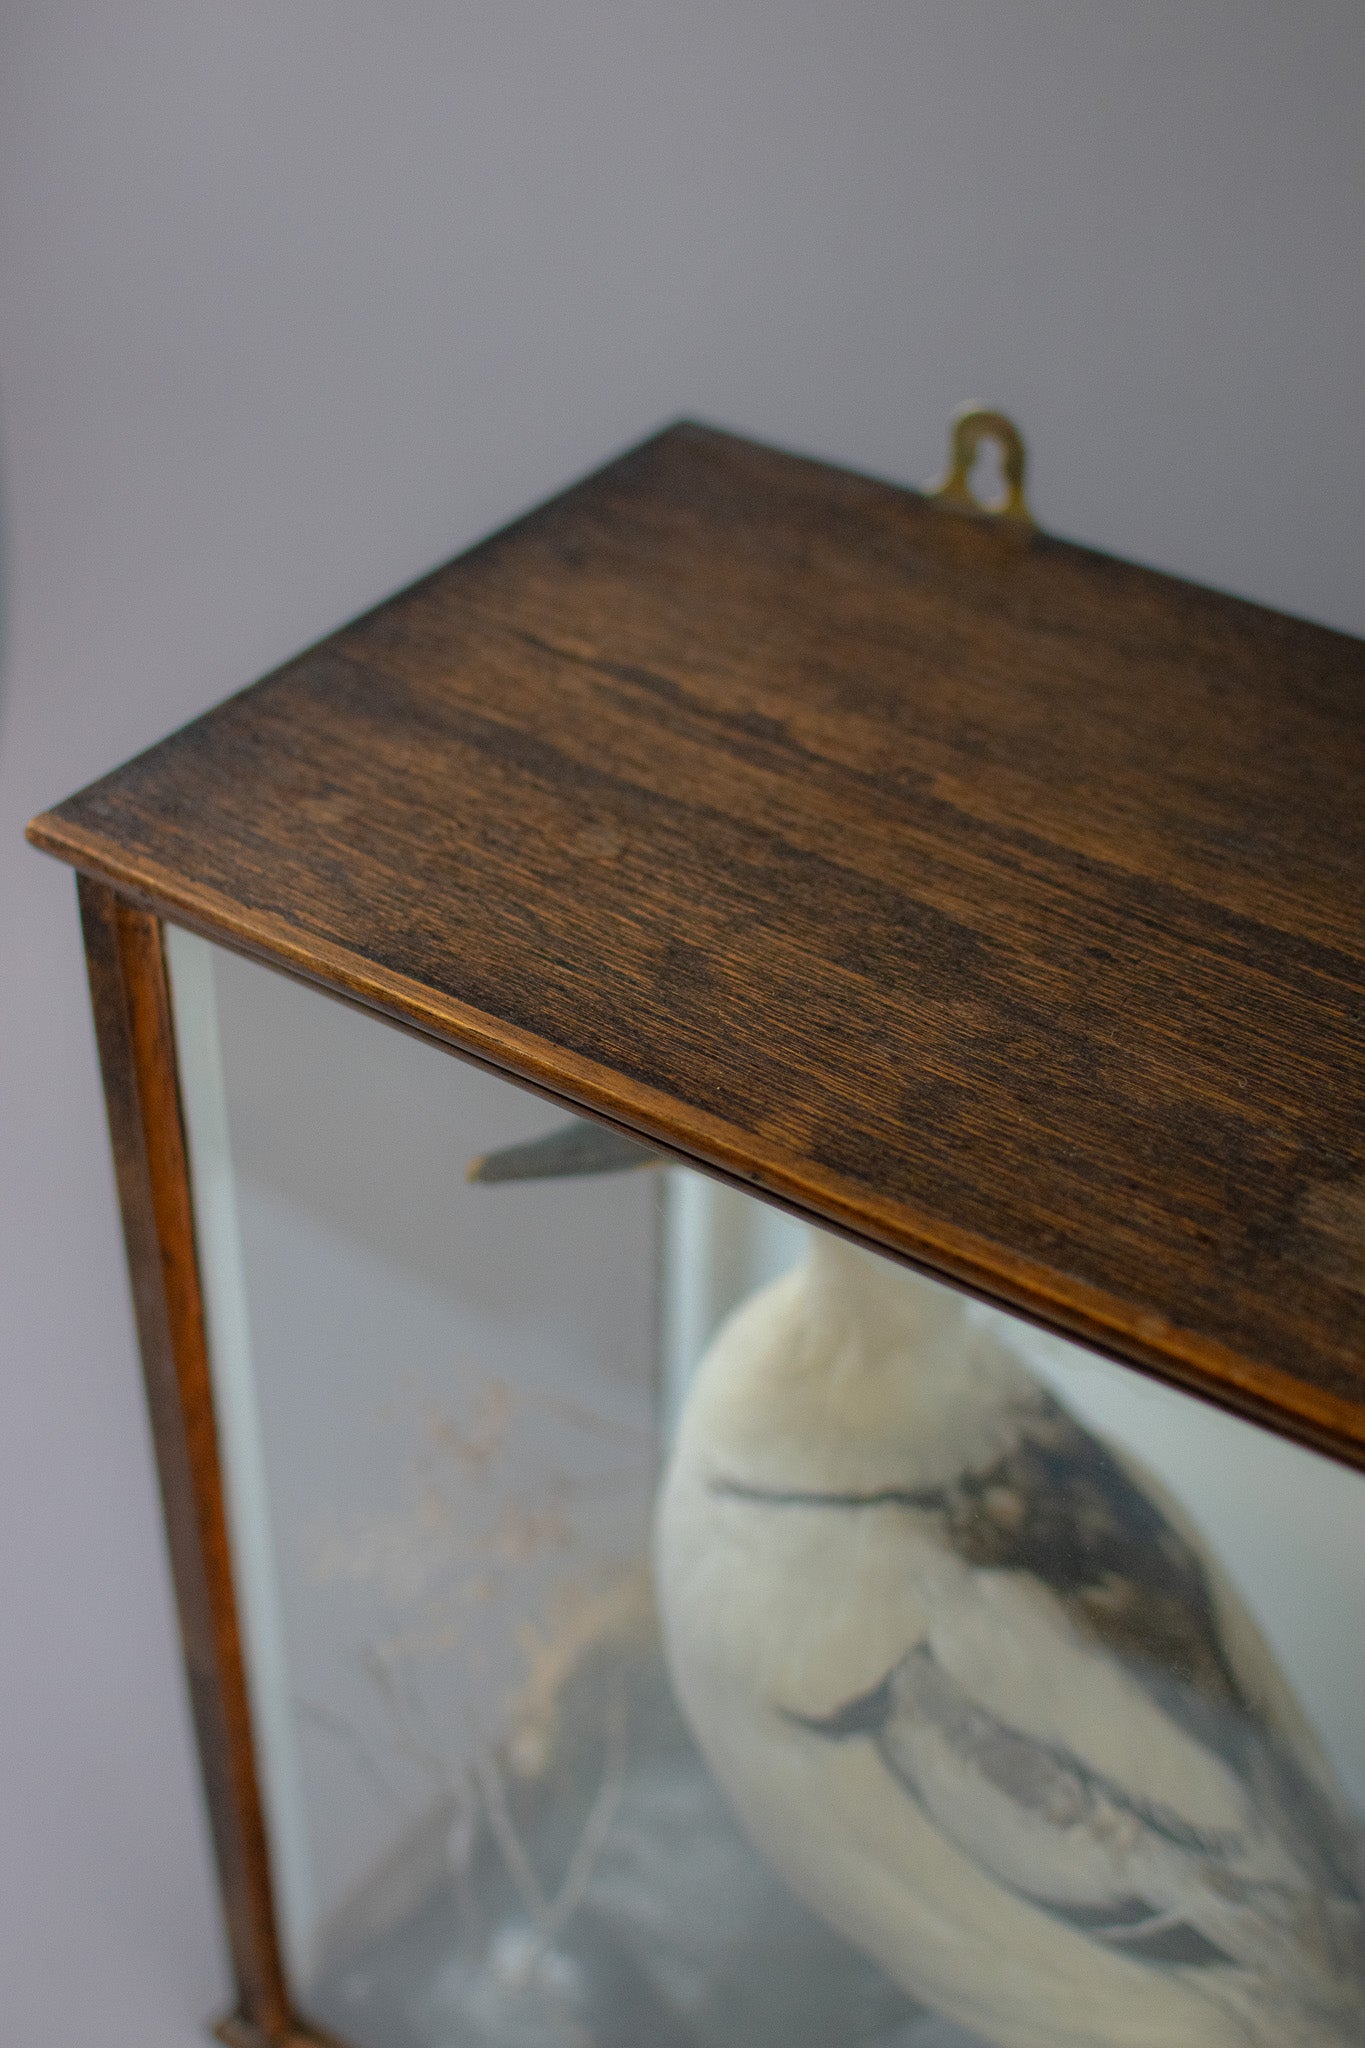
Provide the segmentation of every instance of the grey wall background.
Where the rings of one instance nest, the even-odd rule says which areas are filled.
[[[1054,530],[1365,632],[1360,505],[1365,469],[1365,13],[1355,0],[590,0],[328,0],[216,8],[174,0],[9,0],[0,22],[0,795],[4,1390],[0,1461],[0,2014],[15,2048],[185,2048],[227,1993],[133,1353],[68,875],[21,845],[24,818],[669,416],[685,411],[908,481],[933,475],[953,406],[976,396],[1012,410],[1034,444],[1036,509]]]

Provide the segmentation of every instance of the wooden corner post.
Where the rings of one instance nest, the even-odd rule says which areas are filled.
[[[241,2048],[308,2040],[292,2020],[277,1936],[264,1819],[255,1763],[243,1651],[238,1624],[179,1087],[170,995],[159,920],[108,886],[81,875],[78,884],[86,957],[129,1269],[190,1694],[240,2004],[219,2032]]]

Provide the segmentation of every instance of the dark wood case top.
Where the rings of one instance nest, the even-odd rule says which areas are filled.
[[[163,915],[365,1005],[1065,1332],[1362,1464],[1365,1451],[1365,643],[1006,523],[957,514],[917,494],[685,423],[666,431],[34,822],[34,842]]]

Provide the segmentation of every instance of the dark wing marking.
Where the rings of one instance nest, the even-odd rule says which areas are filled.
[[[1174,1679],[1216,1708],[1245,1707],[1242,1689],[1222,1649],[1211,1593],[1197,1555],[1106,1449],[1040,1389],[1034,1399],[1016,1408],[1017,1430],[1012,1446],[984,1471],[963,1473],[946,1485],[911,1489],[885,1488],[860,1492],[792,1491],[754,1487],[721,1477],[711,1482],[714,1495],[775,1505],[857,1509],[896,1505],[936,1516],[944,1541],[966,1562],[977,1567],[1028,1572],[1054,1592],[1074,1622],[1128,1664]]]
[[[1185,1967],[1226,1966],[1231,1960],[1225,1952],[1177,1915],[1154,1913],[1147,1901],[1132,1897],[1097,1908],[1079,1905],[1049,1907],[1050,1911],[1078,1931],[1091,1934],[1136,1960]]]
[[[977,1705],[937,1663],[928,1647],[913,1649],[876,1687],[820,1718],[782,1710],[784,1719],[831,1740],[871,1736],[893,1776],[919,1805],[925,1805],[907,1734],[928,1723],[946,1738],[966,1770],[978,1774],[1022,1814],[1064,1831],[1102,1824],[1102,1814],[1122,1814],[1179,1850],[1208,1859],[1223,1852],[1223,1839],[1192,1828],[1170,1810],[1134,1799],[1066,1750],[1021,1733]],[[1098,1904],[1091,1898],[1049,1896],[1007,1885],[1044,1911],[1101,1941],[1150,1960],[1229,1966],[1236,1959],[1159,1903],[1123,1889]],[[929,1817],[953,1837],[952,1817],[939,1811]]]
[[[720,1476],[711,1478],[707,1490],[712,1496],[780,1507],[810,1507],[824,1509],[859,1509],[891,1505],[932,1512],[941,1511],[947,1497],[942,1489],[907,1489],[894,1487],[859,1491],[821,1491],[762,1487]]]
[[[1216,1710],[1246,1706],[1242,1688],[1224,1652],[1207,1578],[1196,1553],[1106,1448],[1071,1418],[1058,1402],[1042,1392],[1018,1410],[1018,1431],[1013,1445],[987,1471],[963,1474],[938,1492],[944,1539],[966,1562],[984,1568],[1025,1571],[1053,1590],[1075,1623],[1130,1666],[1174,1680]]]
[[[1231,1767],[1248,1787],[1254,1802],[1319,1886],[1360,1903],[1362,1888],[1358,1847],[1342,1817],[1283,1741],[1258,1717],[1225,1651],[1209,1581],[1197,1554],[1111,1453],[1041,1389],[1020,1411],[1015,1444],[984,1473],[965,1473],[938,1495],[942,1535],[963,1560],[979,1567],[1027,1572],[1049,1587],[1076,1626],[1115,1656],[1172,1720]]]
[[[713,1494],[759,1504],[852,1511],[899,1506],[934,1517],[941,1539],[965,1562],[977,1568],[1026,1573],[1050,1589],[1077,1628],[1114,1656],[1172,1720],[1238,1774],[1252,1801],[1318,1890],[1360,1915],[1365,1894],[1360,1848],[1347,1822],[1279,1736],[1259,1719],[1225,1651],[1208,1577],[1195,1550],[1111,1453],[1041,1387],[1014,1407],[1014,1442],[988,1467],[935,1487],[821,1493],[756,1487],[720,1476],[712,1481]]]
[[[1133,1793],[1065,1747],[1026,1734],[983,1709],[922,1644],[909,1652],[878,1685],[823,1718],[785,1712],[783,1717],[829,1740],[870,1737],[891,1774],[943,1833],[997,1882],[1056,1919],[1133,1958],[1165,1966],[1238,1968],[1294,1984],[1310,2003],[1334,2011],[1365,1996],[1360,1914],[1323,1894],[1306,1871],[1295,1884],[1258,1877],[1252,1837],[1195,1826],[1168,1805]]]

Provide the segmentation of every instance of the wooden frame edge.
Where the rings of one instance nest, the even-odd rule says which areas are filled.
[[[235,2013],[225,2017],[213,2026],[213,2038],[228,2048],[348,2048],[337,2037],[296,2022],[291,2022],[283,2034],[268,2033],[242,2013]]]
[[[290,2011],[275,1919],[264,1817],[256,1768],[216,1430],[170,999],[159,920],[104,883],[77,875],[82,930],[133,1299],[185,1664],[240,2009],[217,2033],[234,2048],[304,2048],[323,2039],[300,2030]]]
[[[830,1173],[792,1174],[769,1162],[759,1170],[735,1164],[733,1136],[703,1112],[681,1125],[651,1090],[634,1089],[624,1101],[602,1086],[601,1070],[579,1055],[567,1055],[563,1071],[534,1056],[536,1043],[514,1027],[490,1034],[473,1014],[459,1030],[452,1015],[431,1006],[420,986],[394,974],[356,977],[335,945],[306,948],[280,931],[266,938],[146,880],[105,881],[103,865],[82,846],[51,840],[29,829],[33,844],[75,864],[81,885],[104,889],[156,921],[167,922],[446,1051],[576,1114],[602,1122],[667,1153],[673,1162],[710,1175],[805,1221],[819,1225],[1118,1364],[1356,1471],[1365,1471],[1365,1401],[1294,1382],[1276,1369],[1249,1363],[1212,1340],[1181,1340],[1181,1331],[1113,1320],[1103,1296],[1074,1279],[1059,1287],[1055,1275],[1005,1254],[984,1263],[981,1244],[930,1230],[912,1240],[877,1205],[856,1201]]]

